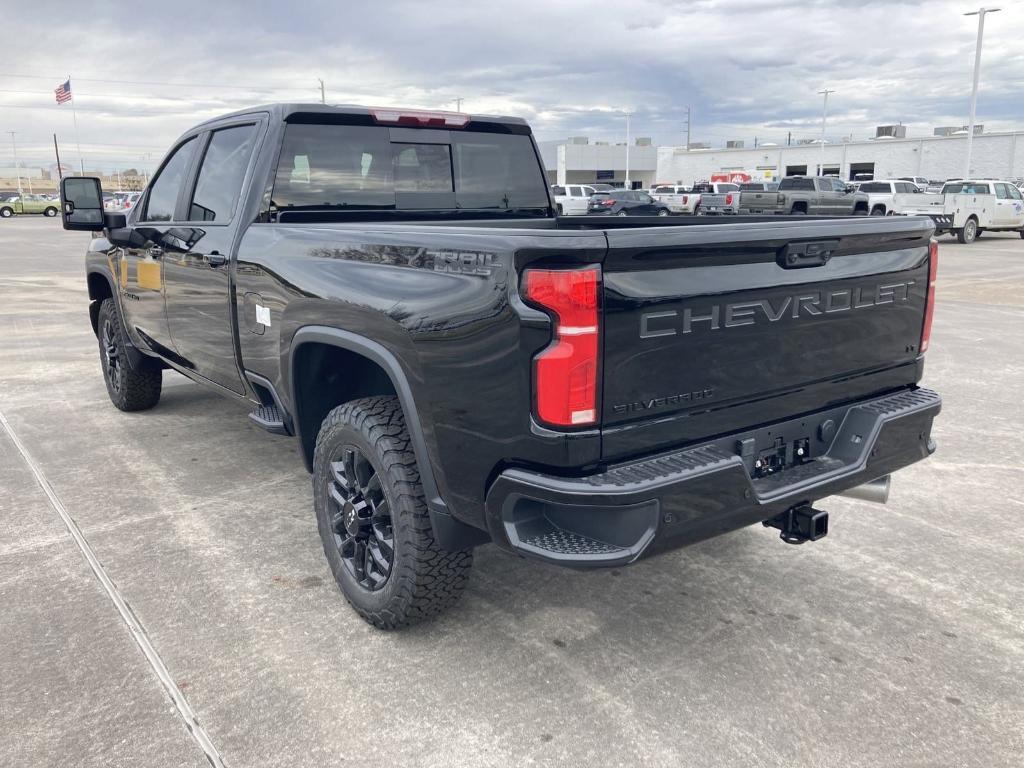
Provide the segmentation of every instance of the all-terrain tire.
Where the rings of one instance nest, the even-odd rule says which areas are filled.
[[[340,405],[328,413],[321,426],[315,448],[313,466],[314,503],[318,527],[327,560],[345,598],[365,621],[380,629],[392,630],[435,617],[457,601],[466,585],[473,558],[472,550],[448,551],[439,548],[434,538],[419,471],[402,409],[396,396],[362,398]],[[346,464],[351,453],[358,452],[377,478],[378,500],[371,505],[375,508],[386,504],[392,558],[383,584],[366,585],[352,565],[357,558],[347,554],[341,537],[346,537],[344,508],[338,503],[339,495],[337,465]]]
[[[119,409],[128,412],[146,410],[155,406],[160,398],[162,386],[162,370],[155,361],[145,360],[133,370],[127,358],[131,343],[126,336],[116,304],[111,297],[101,303],[97,319],[97,325],[101,365],[110,401]]]

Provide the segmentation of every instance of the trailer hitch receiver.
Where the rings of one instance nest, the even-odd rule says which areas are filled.
[[[763,526],[776,528],[780,530],[780,539],[789,544],[801,544],[807,541],[815,541],[825,537],[828,532],[828,512],[815,509],[809,504],[796,506],[777,516],[763,522]]]

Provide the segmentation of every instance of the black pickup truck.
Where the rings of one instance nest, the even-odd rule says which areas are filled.
[[[454,601],[465,586],[474,547],[488,541],[523,556],[574,567],[617,566],[756,523],[777,527],[788,543],[818,539],[827,532],[827,515],[812,505],[830,494],[884,497],[890,473],[930,455],[939,396],[919,386],[930,331],[937,254],[931,220],[919,218],[558,218],[530,128],[519,119],[402,110],[281,104],[247,110],[201,124],[177,140],[133,212],[105,213],[98,179],[64,178],[61,211],[65,228],[96,232],[86,255],[90,311],[109,397],[123,411],[156,407],[164,369],[171,369],[246,404],[255,425],[294,438],[312,478],[315,511],[326,557],[345,596],[366,621],[393,629],[436,613]]]

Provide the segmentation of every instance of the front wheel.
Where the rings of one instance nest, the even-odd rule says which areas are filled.
[[[440,548],[434,539],[417,463],[401,406],[395,396],[363,398],[340,405],[328,413],[317,437],[313,469],[314,501],[319,533],[330,568],[344,596],[362,618],[377,628],[392,630],[433,617],[452,605],[463,592],[472,563],[472,550],[447,551]]]
[[[0,217],[5,218],[10,218],[13,214],[13,210],[9,207],[2,207],[0,210]]]
[[[114,299],[108,298],[102,302],[98,315],[97,324],[100,356],[104,379],[111,402],[120,410],[130,412],[150,409],[159,402],[162,386],[162,371],[156,363],[146,359],[133,370],[127,358],[131,343],[126,337]]]
[[[615,215],[622,217],[628,216],[628,214],[626,210],[621,210]]]
[[[47,217],[53,217],[57,215],[58,211],[55,207],[47,207],[44,211],[44,215]]]
[[[660,217],[666,217],[670,214],[669,213],[668,209],[660,209],[657,214]]]

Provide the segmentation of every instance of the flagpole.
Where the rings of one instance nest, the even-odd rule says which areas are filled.
[[[54,146],[57,165],[58,181],[59,181],[63,178],[58,145],[57,140],[56,134],[54,132],[53,136]]]
[[[74,90],[71,81],[71,77],[69,74],[68,81],[71,96],[70,100],[72,105],[74,132],[75,131],[76,146],[79,154],[81,173],[83,177],[85,176],[84,169],[84,160],[81,151],[77,125],[77,116],[75,107]]]

